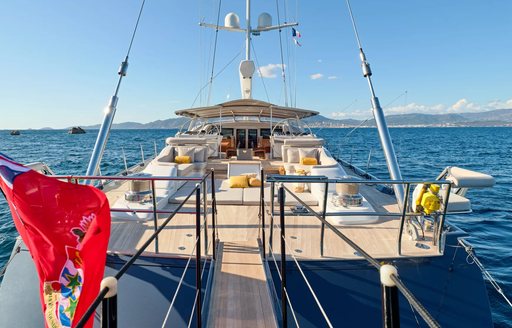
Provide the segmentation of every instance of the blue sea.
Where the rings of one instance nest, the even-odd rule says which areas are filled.
[[[447,166],[459,166],[493,175],[498,183],[491,189],[471,190],[467,195],[472,201],[474,212],[470,215],[449,217],[449,221],[467,232],[472,236],[469,240],[473,245],[480,260],[501,286],[507,296],[512,297],[512,128],[394,128],[390,130],[403,177],[407,179],[433,179]],[[94,145],[97,130],[80,135],[69,135],[65,130],[37,131],[21,131],[21,136],[10,136],[8,131],[0,131],[0,151],[18,161],[24,163],[39,161],[45,162],[58,174],[84,174]],[[361,128],[356,130],[347,137],[351,129],[316,129],[317,135],[324,137],[331,152],[381,178],[389,178],[376,129]],[[114,174],[124,169],[123,150],[129,166],[139,163],[143,157],[154,156],[155,146],[159,151],[164,145],[165,138],[175,134],[176,130],[112,130],[101,168],[102,174]],[[7,204],[0,196],[0,269],[8,259],[17,234],[12,222]],[[490,284],[488,284],[489,299],[492,307],[494,323],[498,327],[512,327],[512,310]]]

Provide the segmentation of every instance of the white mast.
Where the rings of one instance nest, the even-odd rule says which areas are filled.
[[[272,26],[272,21],[271,16],[267,13],[263,13],[259,15],[257,28],[255,29],[251,28],[250,11],[250,0],[246,0],[246,29],[240,28],[239,17],[234,13],[228,13],[225,17],[225,21],[224,26],[209,24],[201,22],[200,26],[235,32],[244,32],[246,39],[246,54],[245,59],[240,62],[239,70],[242,99],[252,99],[252,78],[255,71],[255,65],[250,56],[251,42],[251,35],[256,36],[260,35],[261,32],[264,32],[299,25],[296,23],[287,23],[275,26]]]

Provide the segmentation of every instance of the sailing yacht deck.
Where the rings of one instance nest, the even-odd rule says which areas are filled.
[[[322,256],[320,247],[321,241],[321,222],[313,216],[286,216],[286,241],[289,248],[287,252],[302,260],[353,259],[361,258],[352,248],[327,228],[325,229],[324,250]],[[399,257],[397,247],[399,219],[382,219],[377,223],[372,224],[340,226],[338,227],[346,236],[355,241],[368,253],[377,258]],[[261,234],[261,223],[258,217],[259,206],[218,205],[217,225],[218,239],[223,242],[235,242],[244,241],[254,243]],[[177,214],[168,225],[160,234],[158,242],[160,256],[188,256],[192,252],[195,242],[195,215],[189,214]],[[135,253],[154,232],[154,225],[153,220],[141,221],[113,220],[109,251],[129,254]],[[411,241],[404,232],[402,239],[402,256],[433,256],[440,255],[437,247],[432,246],[432,237],[431,232],[426,232],[425,241]],[[273,245],[273,252],[280,253],[279,231],[278,222],[274,220]],[[208,215],[208,237],[209,243],[208,254],[211,254],[211,216]],[[266,224],[266,236],[270,237],[270,219],[267,215]],[[194,208],[187,204],[182,211],[194,212]],[[172,210],[177,206],[169,204],[166,210]],[[155,250],[154,241],[148,249]],[[165,219],[159,218],[158,225],[162,224]],[[318,210],[318,206],[312,208]]]

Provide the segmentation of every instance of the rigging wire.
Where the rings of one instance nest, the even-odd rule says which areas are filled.
[[[290,43],[289,41],[290,37],[288,33],[287,33],[285,37],[287,63],[288,71],[289,75],[290,73],[290,77],[288,80],[288,87],[291,106],[293,107],[293,103],[292,98],[293,100],[292,90],[291,79],[290,60]],[[284,23],[286,24],[288,20],[287,11],[287,0],[284,0]],[[295,71],[294,74],[295,76]]]
[[[129,57],[136,33],[137,32],[141,16],[144,8],[145,2],[147,0],[143,0],[140,8],[139,12],[134,29],[132,33],[132,35],[127,52],[126,57],[127,58]]]
[[[347,8],[348,6],[349,13],[351,20],[357,43],[360,50],[362,50],[362,47],[357,28],[353,14],[350,2],[350,0],[346,0]]]
[[[259,77],[260,75],[260,79],[262,82],[265,93],[266,94],[267,102],[270,102],[269,95],[267,90],[266,85],[264,81],[264,78],[261,71],[260,66],[258,59],[258,57],[255,50],[254,43],[255,42],[251,42],[251,47],[253,51],[257,66]]]
[[[286,83],[286,76],[284,62],[283,50],[282,39],[282,28],[279,28],[279,36],[280,50],[281,66],[282,76],[284,88],[285,106],[288,106],[288,99]],[[280,22],[279,5],[278,0],[276,0],[277,20],[278,26],[280,26]]]
[[[214,81],[221,73],[223,73],[226,68],[233,63],[234,60],[238,58],[241,54],[242,50],[240,50],[222,69],[212,77]],[[193,102],[191,106],[189,107],[193,107],[195,104],[201,93],[210,83],[211,82],[207,82],[203,87],[201,87]]]
[[[219,0],[218,10],[217,15],[216,26],[214,42],[214,47],[212,63],[210,79],[209,83],[209,87],[207,101],[207,106],[210,105],[211,95],[213,80],[215,64],[216,57],[216,53],[219,30],[219,24],[221,8],[222,0]]]

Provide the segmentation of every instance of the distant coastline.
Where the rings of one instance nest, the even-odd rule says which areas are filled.
[[[417,128],[440,127],[512,127],[512,109],[499,109],[489,111],[468,113],[446,114],[410,114],[390,115],[386,116],[387,123],[390,128]],[[352,119],[333,119],[320,115],[304,119],[310,128],[352,128],[356,127],[367,128],[373,128],[375,125],[373,118],[367,121]],[[164,119],[146,123],[132,122],[114,123],[111,129],[178,129],[184,126],[190,119],[182,117]],[[25,129],[25,131],[34,130],[69,130],[70,127],[59,129],[48,127],[38,129]],[[81,126],[86,130],[99,130],[100,124],[95,125]],[[13,129],[4,129],[9,131]]]

